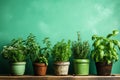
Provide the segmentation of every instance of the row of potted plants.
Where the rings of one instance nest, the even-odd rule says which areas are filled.
[[[69,66],[70,64],[69,60],[72,55],[73,55],[74,70],[74,74],[77,75],[89,75],[89,62],[90,62],[88,57],[90,52],[91,59],[92,58],[96,63],[97,73],[99,75],[110,75],[112,66],[113,63],[118,60],[118,50],[119,49],[120,51],[120,43],[118,40],[111,38],[115,36],[120,32],[117,30],[113,30],[113,32],[109,34],[105,37],[94,35],[92,36],[93,44],[92,50],[90,50],[90,46],[87,40],[82,42],[82,41],[80,37],[80,33],[78,31],[77,36],[78,37],[76,41],[72,41],[68,40],[66,43],[64,39],[58,42],[52,47],[51,48],[51,43],[49,39],[50,38],[45,38],[43,41],[44,46],[42,47],[38,44],[34,35],[32,34],[29,35],[26,40],[20,39],[16,39],[12,40],[10,44],[6,46],[4,46],[2,51],[1,54],[5,59],[8,59],[11,65],[11,74],[14,75],[23,75],[25,70],[26,59],[30,59],[32,61],[35,75],[46,75],[46,73],[49,57],[51,56],[54,62],[54,71],[55,75],[68,75]],[[118,48],[117,50],[117,46]],[[42,72],[44,73],[41,73]]]

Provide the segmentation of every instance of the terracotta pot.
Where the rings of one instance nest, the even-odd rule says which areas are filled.
[[[112,64],[108,64],[105,62],[98,62],[96,63],[97,75],[103,76],[107,76],[111,75]]]
[[[54,67],[55,75],[60,75],[58,76],[63,75],[68,75],[68,73],[70,62],[56,62],[55,64],[54,62]]]
[[[34,63],[34,74],[38,76],[45,76],[46,75],[47,65],[43,63]]]

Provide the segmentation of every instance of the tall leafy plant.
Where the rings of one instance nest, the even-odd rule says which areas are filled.
[[[80,34],[81,33],[77,32],[77,37],[78,37],[77,41],[72,42],[72,47],[73,57],[76,59],[84,59],[88,58],[88,55],[90,51],[90,47],[88,41],[86,41],[82,42],[80,38]]]
[[[34,62],[36,60],[38,53],[39,55],[40,50],[40,46],[37,42],[35,37],[31,32],[25,41],[27,49],[27,53],[28,53],[32,62]]]
[[[117,47],[118,47],[120,51],[120,41],[117,40],[112,38],[112,37],[116,37],[114,36],[118,35],[119,31],[117,30],[113,30],[113,32],[109,34],[105,37],[103,37],[95,35],[92,36],[92,40],[94,41],[93,44],[93,50],[91,51],[91,55],[92,59],[96,62],[107,62],[109,64],[118,60],[119,59],[117,49],[118,51]]]
[[[48,37],[47,37],[43,39],[43,43],[44,45],[45,46],[41,47],[40,52],[40,54],[44,55],[46,58],[50,58],[49,57],[51,54],[51,49],[52,51],[51,47],[51,43]]]
[[[51,49],[52,51],[51,47],[51,43],[48,37],[44,38],[43,42],[44,46],[40,48],[40,52],[37,57],[35,61],[35,62],[42,63],[46,63],[44,64],[48,65],[48,60],[51,54]]]
[[[40,47],[40,46],[37,42],[35,37],[32,33],[27,37],[26,42],[27,51],[29,55],[32,62],[37,63],[46,63],[44,64],[48,65],[48,59],[51,53],[51,43],[48,37],[44,38],[43,43],[44,44],[43,47]]]

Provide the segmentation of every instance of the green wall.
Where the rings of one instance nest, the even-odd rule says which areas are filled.
[[[0,0],[0,51],[2,48],[2,46],[7,44],[14,38],[23,37],[27,37],[29,33],[32,33],[37,36],[37,39],[39,43],[43,43],[41,42],[44,37],[49,37],[53,44],[62,39],[66,39],[76,40],[76,32],[80,30],[82,40],[89,40],[89,43],[92,44],[91,37],[94,34],[102,35],[106,35],[114,29],[119,29],[120,31],[120,23],[119,25],[120,19],[120,0]],[[0,57],[0,74],[8,74],[9,72],[9,66],[8,62]],[[116,74],[120,73],[120,60],[113,65],[113,68],[112,73],[116,73]],[[90,71],[91,75],[96,73],[94,63],[95,62],[91,61],[90,67]],[[26,74],[32,74],[32,68],[28,66],[32,64],[28,63],[27,66]],[[48,73],[52,73],[51,69],[52,67],[52,63],[50,63],[50,67]],[[73,67],[70,68],[70,73],[72,74]],[[120,34],[117,38],[120,40]]]

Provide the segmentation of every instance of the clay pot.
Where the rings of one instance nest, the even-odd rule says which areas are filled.
[[[68,75],[68,73],[70,62],[56,62],[55,64],[54,62],[54,67],[55,75],[59,76],[62,75]]]
[[[25,70],[26,62],[14,62],[16,63],[12,63],[11,66],[11,71],[12,75],[17,75],[15,76],[20,75],[24,75]]]
[[[74,71],[75,75],[89,75],[89,60],[87,59],[75,59],[73,60],[74,64]]]
[[[34,74],[38,76],[45,76],[46,75],[47,65],[43,63],[34,63]]]
[[[108,64],[105,62],[98,62],[96,63],[97,75],[103,76],[107,76],[111,75],[112,64]]]

